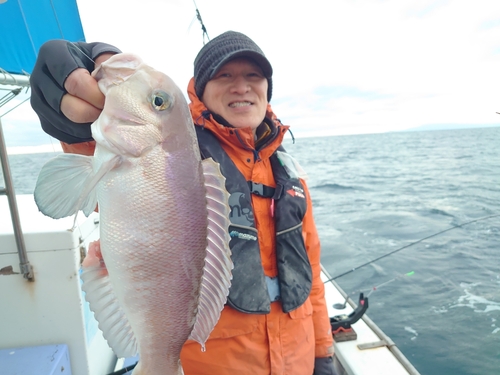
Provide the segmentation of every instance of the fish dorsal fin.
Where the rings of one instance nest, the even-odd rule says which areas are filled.
[[[129,322],[114,293],[104,261],[101,260],[99,265],[82,267],[81,278],[83,282],[82,288],[85,293],[85,299],[89,302],[90,308],[99,324],[98,325],[109,345],[119,358],[135,356],[138,351],[137,342],[132,330]]]
[[[91,192],[85,198],[81,199],[80,198],[93,174],[92,157],[75,154],[61,154],[47,162],[42,168],[38,177],[34,192],[34,199],[40,211],[44,214],[55,219],[58,219],[76,214],[80,208],[88,215],[95,209],[97,201],[95,191]],[[80,203],[80,207],[76,206]]]
[[[232,277],[231,271],[233,267],[229,245],[230,237],[228,232],[230,211],[228,203],[229,195],[225,188],[225,177],[221,174],[219,166],[212,158],[205,159],[202,163],[207,193],[208,223],[208,242],[198,305],[198,309],[194,326],[189,338],[200,343],[204,352],[205,343],[218,320],[228,296]]]
[[[95,209],[97,204],[97,196],[95,187],[105,174],[119,164],[121,160],[119,156],[114,156],[103,163],[97,172],[94,172],[93,161],[93,157],[76,154],[61,154],[47,162],[42,168],[37,180],[34,192],[34,199],[40,211],[47,216],[57,219],[73,215],[82,210],[86,216],[90,215]]]

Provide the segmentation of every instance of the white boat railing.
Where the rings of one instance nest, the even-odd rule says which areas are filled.
[[[8,72],[1,68],[0,69],[0,87],[5,85],[6,86],[8,85],[13,86],[17,86],[18,88],[29,87],[29,75],[26,75],[12,74]],[[4,90],[10,91],[10,89],[2,88]]]
[[[4,188],[0,187],[0,195],[6,195],[8,200],[11,218],[20,262],[20,270],[24,277],[29,281],[34,281],[34,275],[33,268],[28,259],[24,238],[21,227],[15,192],[12,179],[8,158],[6,145],[4,137],[3,128],[1,119],[6,113],[0,114],[0,160],[2,168],[4,183]],[[29,76],[14,75],[9,73],[0,68],[0,90],[7,91],[7,94],[0,98],[0,108],[19,94],[23,88],[29,87]]]

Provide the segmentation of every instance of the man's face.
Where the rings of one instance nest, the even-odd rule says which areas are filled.
[[[206,85],[203,95],[202,100],[206,107],[212,112],[221,116],[233,126],[236,128],[242,128],[249,127],[254,131],[262,122],[265,116],[267,107],[267,95],[268,83],[260,67],[250,60],[243,58],[237,58],[225,64]]]

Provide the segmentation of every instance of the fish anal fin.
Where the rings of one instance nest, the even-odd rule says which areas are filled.
[[[230,223],[229,217],[230,209],[228,203],[229,195],[225,188],[225,179],[221,172],[218,164],[210,158],[202,161],[205,180],[205,185],[207,193],[208,223],[208,242],[198,305],[198,309],[194,326],[189,338],[198,342],[202,345],[202,351],[206,341],[219,319],[227,299],[231,282],[233,265],[229,245],[230,237],[228,231]]]
[[[129,322],[114,293],[104,261],[100,260],[100,264],[82,267],[81,278],[83,282],[82,288],[85,293],[85,299],[89,302],[90,308],[93,311],[99,327],[108,343],[116,355],[120,358],[129,357],[137,355],[138,349],[137,342]]]

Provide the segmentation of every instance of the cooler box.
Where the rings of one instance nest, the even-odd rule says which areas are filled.
[[[0,366],[2,375],[72,375],[70,364],[68,349],[66,345],[47,345],[43,346],[0,350]]]

